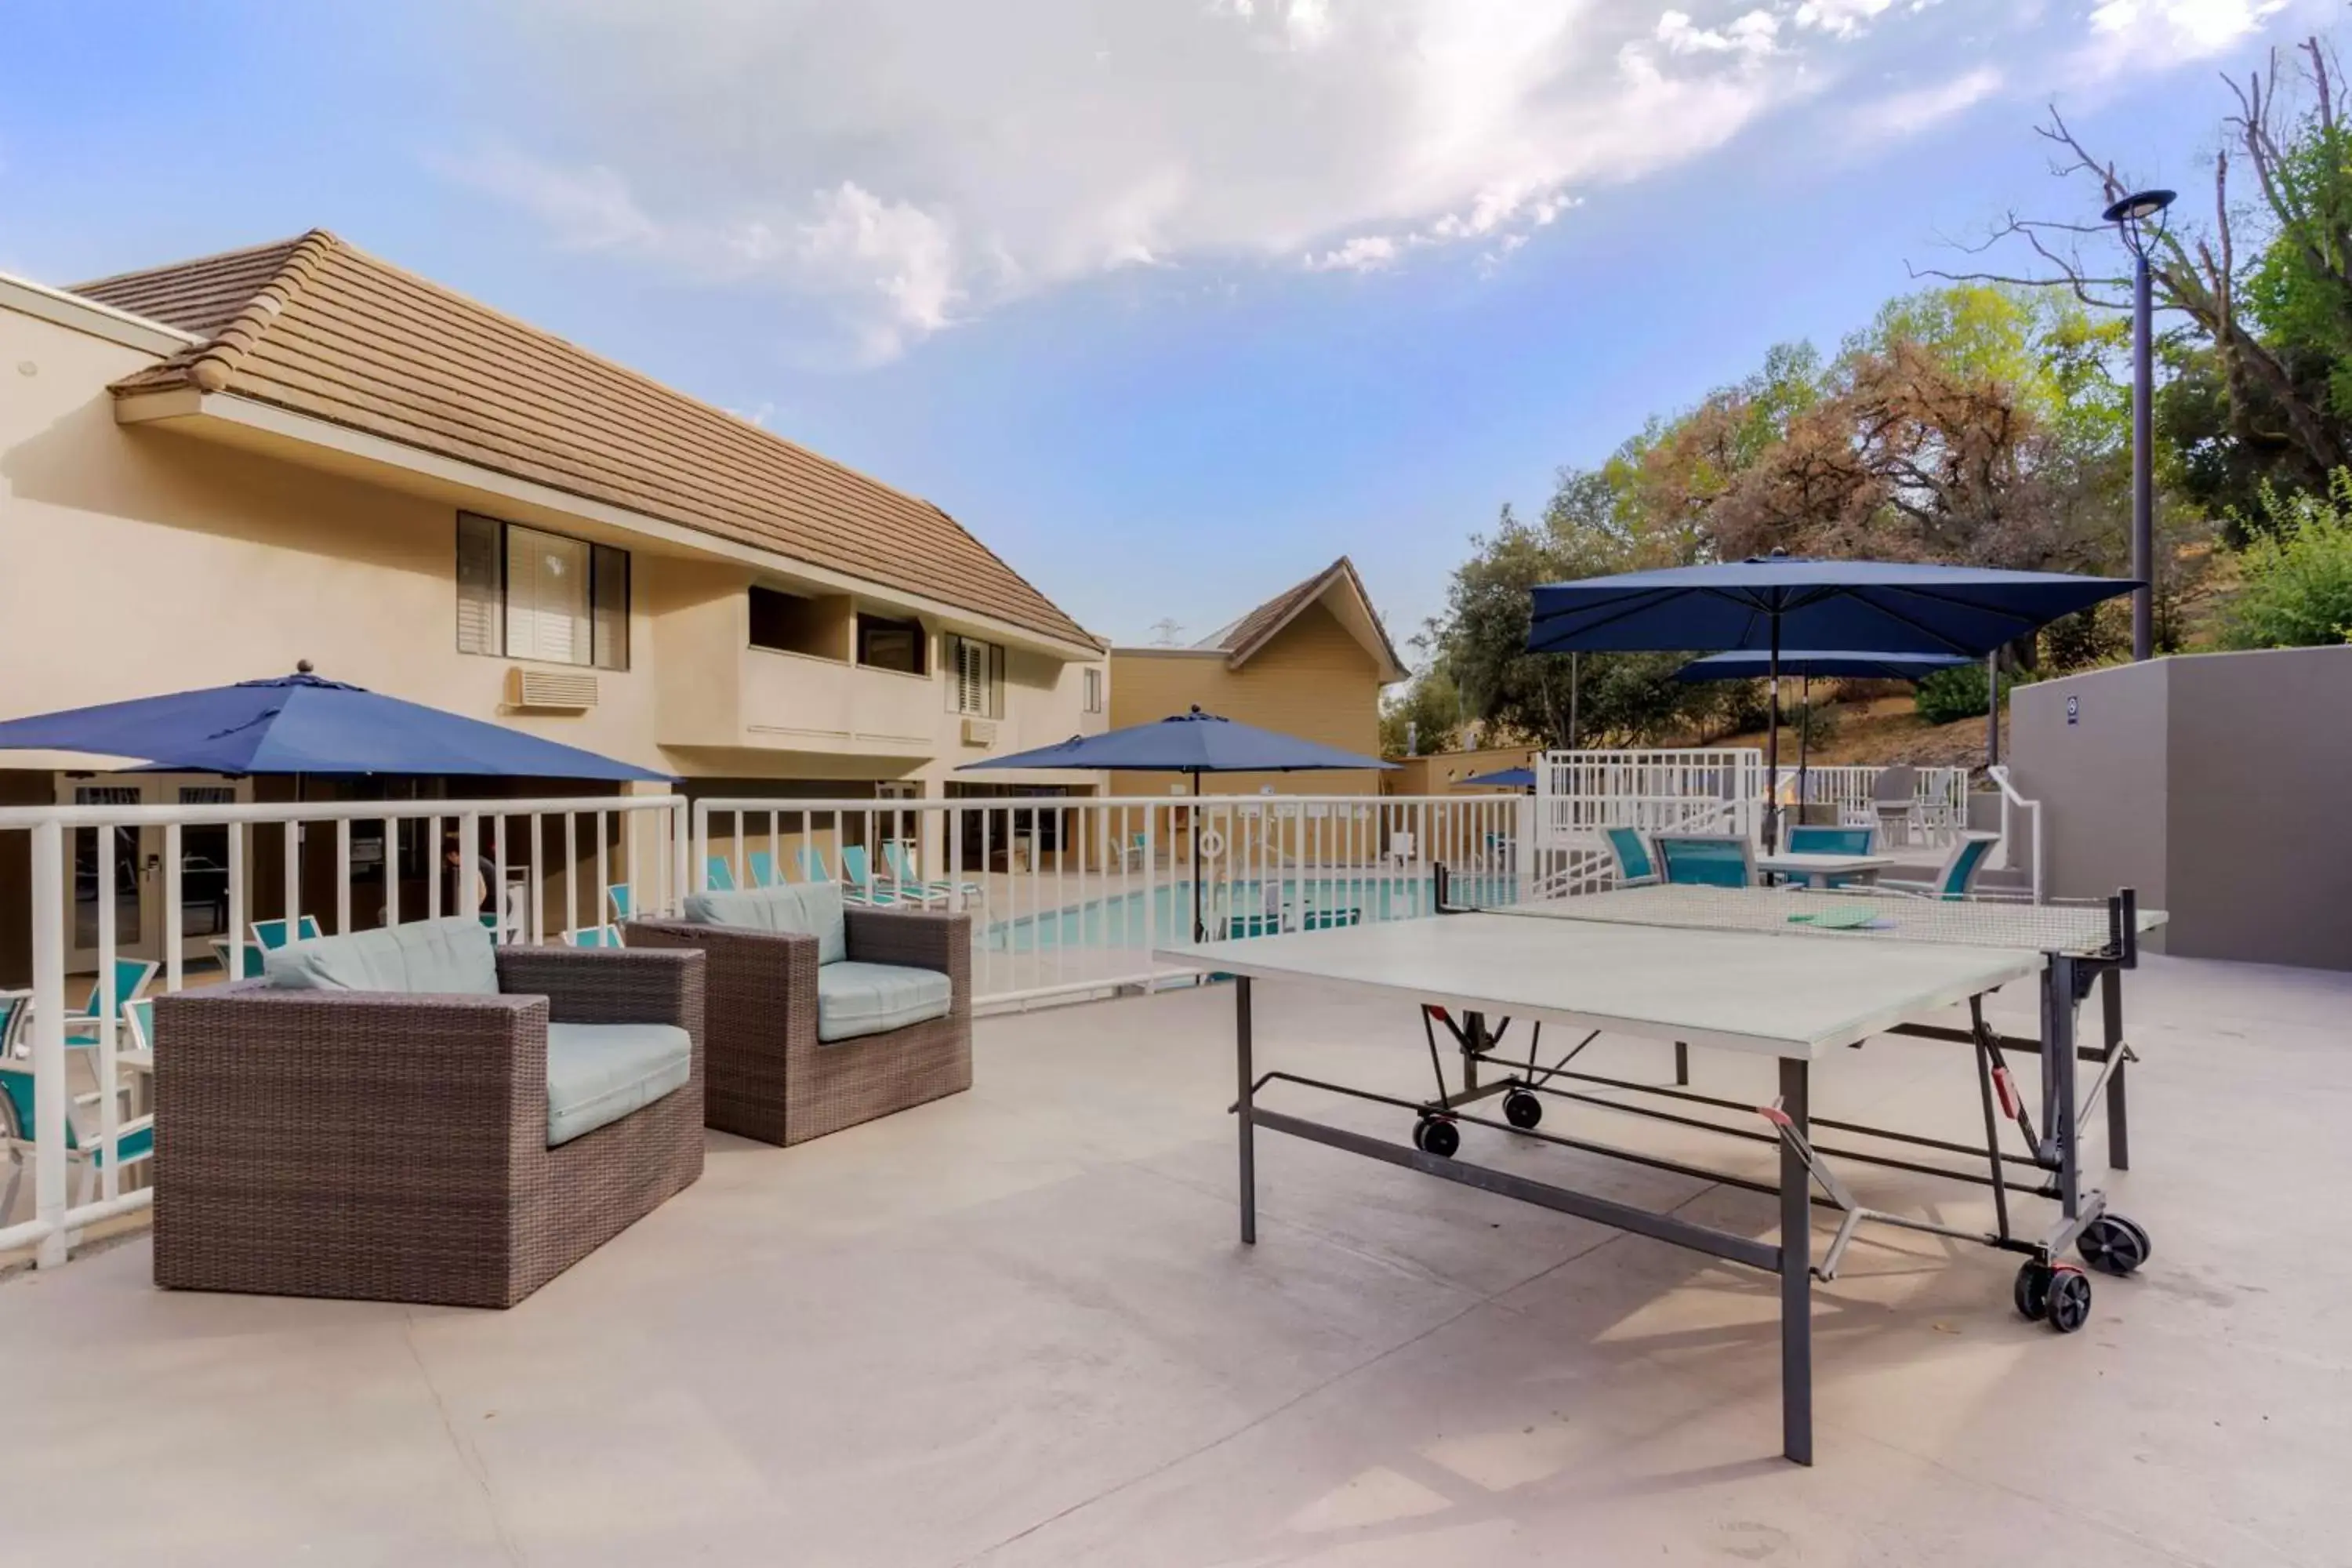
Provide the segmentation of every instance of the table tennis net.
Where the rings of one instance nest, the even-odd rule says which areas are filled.
[[[2112,943],[2111,909],[2107,900],[2059,902],[1948,901],[1864,890],[1669,885],[1626,889],[1490,907],[1486,913],[1686,929],[1769,932],[1832,940],[1909,941],[2081,954],[2105,952]],[[2137,923],[2145,931],[2155,921],[2144,911]]]

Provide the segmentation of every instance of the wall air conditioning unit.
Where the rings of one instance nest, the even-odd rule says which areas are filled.
[[[583,711],[594,708],[598,700],[598,679],[592,674],[516,667],[509,669],[507,698],[509,706],[520,710],[563,711]]]
[[[961,738],[964,744],[982,747],[994,745],[997,735],[997,723],[990,720],[966,717],[961,721]]]

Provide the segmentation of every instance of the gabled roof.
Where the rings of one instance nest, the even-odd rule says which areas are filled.
[[[1290,624],[1307,605],[1329,599],[1339,618],[1381,667],[1383,682],[1405,679],[1409,673],[1396,651],[1350,560],[1343,555],[1322,572],[1293,586],[1193,646],[1197,650],[1224,652],[1229,665],[1237,669]]]
[[[79,284],[72,292],[200,335],[204,342],[114,385],[119,398],[184,387],[247,398],[929,598],[1066,642],[1101,646],[1092,636],[940,509],[347,245],[321,229],[294,239]]]

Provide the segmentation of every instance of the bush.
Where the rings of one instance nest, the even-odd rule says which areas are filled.
[[[1797,738],[1811,750],[1818,750],[1835,739],[1841,721],[1840,710],[1835,707],[1816,701],[1791,703],[1783,713],[1783,727],[1785,735]]]
[[[1919,681],[1915,700],[1916,712],[1930,724],[1944,724],[1972,717],[1983,717],[1987,710],[1987,671],[1982,662],[1972,662],[1938,670]],[[2021,679],[2032,679],[2016,672],[2003,671],[1999,687],[2003,702]]]
[[[2261,496],[2262,521],[2245,524],[2250,539],[2241,554],[2242,585],[2226,616],[2221,641],[2231,648],[2258,648],[2331,645],[2352,641],[2352,470],[2339,468],[2332,475],[2326,495],[2304,493],[2284,498],[2265,482]]]

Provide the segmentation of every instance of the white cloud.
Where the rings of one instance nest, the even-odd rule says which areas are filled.
[[[1898,137],[1911,134],[1963,111],[2000,91],[2005,82],[2002,71],[1989,66],[1975,68],[1939,84],[1893,94],[1858,110],[1855,121],[1865,133],[1882,137]]]
[[[1705,157],[1782,108],[1842,89],[1825,112],[1899,134],[2003,89],[2039,90],[2092,42],[2114,72],[2233,42],[2291,0],[505,0],[452,47],[500,89],[463,95],[480,120],[456,133],[472,151],[451,171],[537,216],[561,243],[633,258],[685,278],[772,289],[838,316],[865,360],[886,357],[1013,300],[1134,268],[1373,269],[1423,265],[1442,255],[1491,267],[1584,195]],[[1916,79],[1904,50],[1933,55],[1947,81],[1847,110],[1856,81]]]
[[[1855,37],[1872,21],[1889,9],[1894,0],[1803,0],[1795,10],[1793,20],[1798,27],[1818,29],[1841,38]]]

